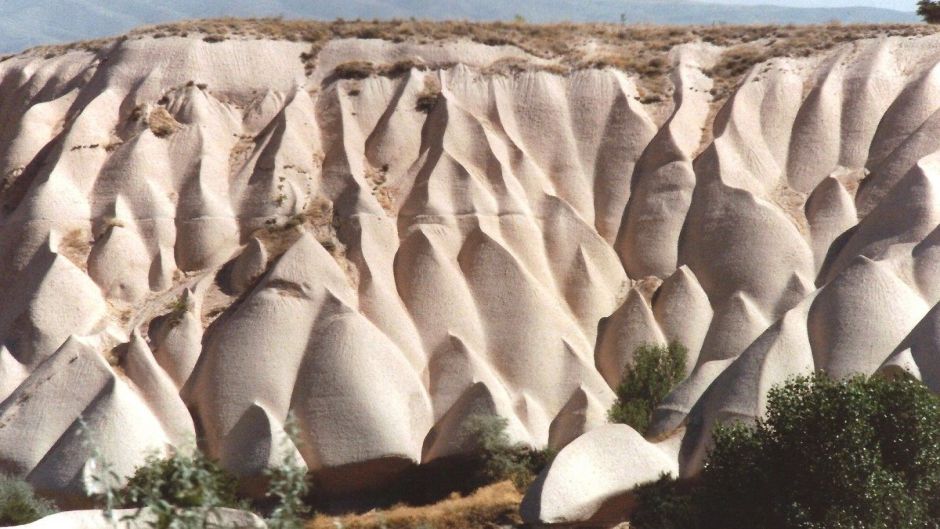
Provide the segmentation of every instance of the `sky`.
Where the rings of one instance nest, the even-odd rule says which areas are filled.
[[[682,24],[687,23],[818,23],[837,19],[846,22],[917,22],[917,16],[884,9],[914,11],[915,0],[701,0],[712,5],[685,0],[322,0],[0,0],[0,52],[14,52],[32,46],[122,34],[137,26],[174,20],[226,16],[284,16],[290,18],[379,18],[406,17],[480,20],[507,19],[520,15],[533,22],[566,20],[618,22],[626,14],[626,20],[636,23]],[[765,6],[768,4],[793,7],[836,8],[825,10],[802,10]],[[863,6],[863,9],[840,9],[848,6]],[[669,8],[659,7],[664,2]]]
[[[916,0],[709,0],[718,3],[748,5],[772,4],[796,7],[835,7],[858,6],[878,7],[906,11],[916,11]]]

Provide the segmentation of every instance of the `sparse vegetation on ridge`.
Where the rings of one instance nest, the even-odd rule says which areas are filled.
[[[148,125],[153,134],[159,138],[164,138],[169,136],[175,132],[180,128],[180,124],[173,117],[165,108],[158,106],[151,111],[148,118]]]
[[[347,21],[286,20],[279,18],[244,19],[222,18],[218,19],[184,21],[141,28],[120,39],[197,37],[208,43],[216,43],[231,39],[271,39],[310,43],[311,47],[299,57],[312,72],[319,51],[329,40],[350,38],[387,40],[393,42],[430,43],[459,40],[467,40],[488,45],[513,46],[548,62],[540,65],[523,65],[511,60],[504,65],[507,72],[534,67],[560,73],[593,68],[614,68],[639,77],[640,98],[648,102],[657,102],[668,96],[669,82],[667,78],[672,64],[669,54],[674,47],[684,43],[705,42],[726,48],[717,65],[707,72],[715,78],[714,97],[722,101],[752,65],[777,57],[804,57],[825,51],[845,42],[881,36],[915,36],[936,33],[938,28],[928,25],[902,24],[732,25],[675,26],[571,23],[531,24],[523,21],[493,22],[404,20],[374,21],[355,20]],[[418,65],[403,61],[392,65],[359,64],[337,76],[396,75]],[[64,45],[39,47],[27,52],[52,57],[69,50],[81,49],[98,52],[116,39],[99,39]],[[439,69],[448,65],[432,65]]]

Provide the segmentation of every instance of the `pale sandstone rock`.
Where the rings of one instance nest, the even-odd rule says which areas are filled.
[[[687,372],[691,372],[696,364],[713,317],[713,311],[708,298],[690,269],[686,266],[681,266],[670,277],[665,280],[656,293],[653,305],[654,316],[667,342],[678,342],[688,349],[686,364]]]
[[[588,521],[595,523],[615,522],[620,520],[631,504],[629,492],[634,486],[657,479],[663,474],[677,475],[678,469],[675,461],[655,445],[648,442],[628,425],[612,424],[599,427],[575,440],[559,453],[551,464],[539,477],[527,493],[520,508],[525,522],[559,524]]]
[[[940,300],[940,234],[938,208],[939,36],[876,39],[841,45],[816,57],[776,59],[753,68],[721,109],[711,109],[707,72],[722,50],[708,45],[685,45],[672,51],[674,95],[666,117],[638,100],[637,79],[612,69],[494,74],[488,68],[504,60],[552,65],[517,48],[462,41],[436,45],[348,39],[326,43],[309,72],[300,57],[309,44],[259,39],[208,43],[197,37],[113,41],[97,52],[25,53],[0,62],[0,405],[0,466],[63,498],[77,493],[75,479],[89,456],[78,438],[78,418],[83,416],[105,455],[126,476],[150,448],[159,451],[204,431],[210,454],[248,480],[286,456],[352,491],[394,476],[404,468],[467,451],[464,423],[475,412],[506,416],[510,440],[589,456],[591,463],[625,472],[593,484],[583,470],[559,464],[551,472],[551,517],[573,521],[595,517],[609,498],[628,498],[630,487],[664,468],[687,475],[699,472],[711,424],[760,416],[767,388],[791,375],[822,368],[836,374],[908,371],[936,389],[935,307]],[[657,410],[648,440],[603,425],[613,393],[638,344],[681,341],[690,349],[688,376]],[[386,65],[410,59],[425,66],[392,78],[335,79],[333,68],[354,59]],[[631,475],[604,453],[609,431],[641,461]],[[298,446],[285,441],[284,425],[292,415],[301,431]],[[587,481],[583,498],[563,482]]]
[[[139,393],[119,377],[95,350],[73,336],[53,355],[36,369],[0,406],[0,445],[5,447],[0,459],[0,465],[5,471],[24,476],[38,490],[61,498],[64,505],[68,505],[71,498],[84,495],[82,478],[83,470],[97,450],[107,455],[108,463],[119,476],[129,475],[144,459],[148,453],[163,453],[172,441],[180,441],[179,433],[188,424],[181,418],[167,430]],[[161,409],[159,416],[168,417],[173,409]],[[30,442],[22,442],[24,432],[28,433]]]
[[[263,244],[256,238],[252,238],[247,247],[238,257],[233,264],[230,277],[231,285],[237,293],[242,293],[247,290],[251,283],[262,275],[267,268],[269,255]]]

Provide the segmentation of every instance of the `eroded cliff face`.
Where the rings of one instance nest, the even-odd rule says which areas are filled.
[[[638,344],[679,340],[690,349],[690,374],[657,413],[652,439],[685,475],[697,471],[712,423],[761,414],[765,390],[789,376],[821,368],[838,375],[889,368],[911,370],[939,391],[940,241],[940,157],[940,37],[892,38],[851,42],[817,57],[772,60],[753,69],[716,115],[707,70],[722,50],[700,43],[673,49],[673,101],[655,107],[642,104],[633,77],[611,69],[553,73],[550,62],[511,48],[461,42],[421,45],[370,40],[334,40],[312,57],[308,45],[284,41],[233,39],[215,43],[194,37],[118,40],[96,51],[19,55],[0,64],[0,408],[0,470],[22,474],[43,491],[75,495],[93,443],[120,473],[129,473],[147,452],[203,439],[206,450],[232,471],[250,477],[291,450],[313,471],[350,470],[325,474],[338,491],[375,484],[413,463],[424,463],[467,450],[462,424],[473,413],[492,412],[507,417],[512,440],[558,448],[603,422],[624,366]],[[415,68],[385,68],[383,75],[349,73],[351,60]],[[282,429],[289,414],[297,420],[302,444],[291,446]]]

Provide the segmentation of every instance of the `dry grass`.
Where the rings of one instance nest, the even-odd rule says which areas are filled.
[[[517,510],[522,497],[511,482],[505,481],[479,489],[469,496],[461,497],[455,495],[436,504],[418,507],[404,506],[396,506],[386,510],[336,517],[320,515],[309,522],[306,529],[335,529],[339,527],[346,529],[412,529],[424,527],[430,529],[466,529],[493,528],[501,526],[522,524]]]
[[[279,19],[218,19],[184,22],[142,29],[131,36],[142,37],[158,32],[167,35],[205,34],[217,41],[226,38],[269,38],[311,42],[311,50],[302,57],[311,72],[318,52],[328,40],[344,38],[382,39],[394,42],[430,43],[451,40],[464,39],[488,45],[515,46],[536,57],[553,61],[553,64],[537,66],[511,59],[486,73],[509,73],[536,68],[562,73],[589,68],[615,68],[640,77],[641,100],[650,104],[666,98],[671,85],[666,77],[671,68],[669,51],[679,44],[702,41],[725,47],[726,51],[710,73],[715,80],[714,97],[722,101],[752,66],[775,57],[802,57],[830,49],[841,43],[883,35],[912,36],[935,33],[938,27],[926,25],[857,25],[829,24],[825,25],[675,26],[561,23],[555,24],[530,24],[522,22],[489,22],[401,20],[383,21],[291,21]],[[338,77],[363,78],[372,75],[398,76],[414,67],[421,69],[430,66],[405,61],[391,65],[373,65],[369,63],[349,63],[336,73]],[[432,65],[441,69],[449,65]]]
[[[364,79],[369,77],[378,73],[376,66],[373,63],[365,61],[353,61],[341,64],[335,67],[333,74],[337,79]]]
[[[391,190],[385,186],[387,181],[388,165],[377,168],[367,164],[365,168],[365,179],[369,183],[371,190],[377,201],[384,210],[391,213],[393,210],[394,197]],[[425,111],[421,109],[422,103],[420,97],[417,104],[418,110]],[[438,91],[432,104],[436,104],[440,92]]]
[[[452,67],[454,63],[442,63],[430,65],[409,59],[389,64],[376,64],[366,61],[352,61],[340,64],[335,67],[332,74],[333,79],[361,80],[373,76],[382,76],[394,78],[402,76],[414,69],[425,71],[432,69],[442,69]],[[314,64],[308,63],[308,72],[312,70]],[[304,57],[312,57],[308,54],[303,54]]]
[[[358,288],[359,280],[358,268],[346,257],[347,247],[341,240],[338,233],[341,219],[334,214],[333,203],[325,197],[319,195],[312,198],[306,205],[304,210],[288,217],[282,221],[272,218],[265,221],[266,226],[253,232],[253,236],[258,238],[268,253],[268,265],[281,255],[298,239],[305,233],[311,233],[323,247],[334,259],[346,275],[350,284],[354,289]]]
[[[195,36],[212,43],[233,39],[274,39],[310,43],[310,50],[300,56],[311,72],[315,66],[318,53],[328,40],[346,38],[380,39],[396,42],[429,43],[462,39],[490,45],[515,46],[535,56],[552,62],[537,67],[561,73],[587,68],[616,68],[640,77],[641,97],[652,103],[667,97],[670,84],[666,78],[670,68],[669,51],[678,45],[690,42],[707,42],[726,48],[723,56],[709,73],[715,78],[714,96],[722,100],[753,65],[775,57],[802,57],[824,51],[844,42],[880,36],[914,36],[936,33],[939,27],[923,24],[900,24],[870,25],[833,23],[824,25],[673,26],[563,23],[549,24],[530,24],[522,22],[490,22],[403,20],[377,21],[343,21],[284,20],[279,18],[249,19],[223,18],[177,22],[138,29],[121,39],[141,39]],[[369,63],[348,63],[335,72],[338,77],[361,78],[376,74],[396,76],[414,67],[425,68],[429,66],[405,61],[380,67]],[[36,48],[30,52],[54,56],[70,49],[98,50],[114,42],[113,38],[65,45]],[[531,69],[533,65],[508,60],[499,73],[509,73],[521,69]]]
[[[162,138],[169,136],[178,130],[181,126],[165,108],[158,106],[151,111],[148,118],[148,124],[150,129],[155,136]]]
[[[180,324],[185,316],[190,311],[191,306],[188,300],[183,295],[179,295],[178,297],[171,301],[166,305],[166,309],[168,309],[166,316],[166,323],[170,330]]]
[[[87,264],[92,244],[92,238],[90,233],[85,229],[73,229],[65,234],[59,243],[57,252],[65,257],[82,270],[87,270]]]
[[[415,109],[424,113],[430,113],[436,105],[442,94],[442,88],[439,79],[435,77],[425,77],[422,91],[417,95]]]

